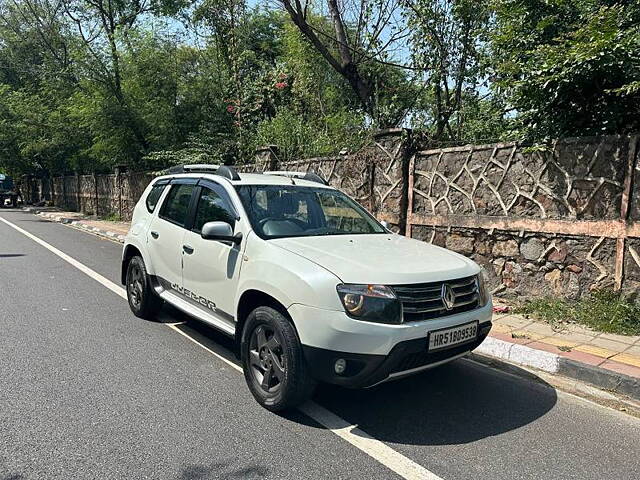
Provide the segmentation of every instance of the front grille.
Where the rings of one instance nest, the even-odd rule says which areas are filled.
[[[418,284],[400,285],[390,285],[401,302],[403,309],[404,322],[416,322],[469,311],[478,307],[478,288],[475,276],[453,280]],[[455,295],[455,301],[451,309],[446,308],[442,298],[442,290],[443,284],[448,284],[452,289]]]

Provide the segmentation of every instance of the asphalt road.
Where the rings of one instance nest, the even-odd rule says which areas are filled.
[[[297,410],[281,417],[258,407],[247,390],[242,375],[210,353],[162,323],[188,322],[178,328],[213,350],[233,359],[228,339],[168,308],[163,312],[161,322],[145,322],[131,315],[125,300],[35,242],[0,221],[0,479],[106,478],[199,479],[269,478],[278,479],[358,478],[375,479],[400,478],[381,463]],[[518,378],[464,359],[411,378],[360,392],[322,386],[314,401],[444,480],[488,478],[495,479],[573,478],[578,479],[636,479],[640,477],[640,421],[530,380]],[[0,216],[35,235],[118,284],[121,245],[18,211],[2,210]]]

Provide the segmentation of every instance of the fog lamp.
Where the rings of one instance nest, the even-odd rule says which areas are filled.
[[[346,360],[341,358],[335,361],[334,368],[335,372],[340,375],[344,373],[346,369]]]

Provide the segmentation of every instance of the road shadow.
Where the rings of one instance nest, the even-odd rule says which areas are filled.
[[[557,402],[557,392],[535,374],[511,365],[508,373],[464,358],[414,376],[362,390],[352,390],[329,385],[319,385],[313,400],[380,441],[411,445],[455,445],[468,443],[515,430],[533,422],[548,413]],[[186,323],[177,327],[200,343],[231,361],[238,363],[234,340],[204,324],[193,320],[172,307],[164,307],[161,321]],[[281,414],[290,421],[318,428],[324,428],[297,410]]]
[[[0,258],[8,258],[23,257],[26,255],[24,254],[0,254]]]
[[[179,477],[180,480],[194,480],[217,479],[259,479],[267,477],[268,473],[268,469],[260,465],[251,465],[239,467],[234,466],[232,461],[227,462],[218,462],[207,465],[190,465],[183,467]]]
[[[382,441],[413,445],[455,445],[468,443],[514,430],[533,422],[551,410],[557,402],[557,392],[538,377],[516,367],[510,370],[521,374],[508,374],[466,359],[461,359],[418,375],[365,390],[350,390],[324,384],[317,392],[315,400],[319,403],[369,434]]]

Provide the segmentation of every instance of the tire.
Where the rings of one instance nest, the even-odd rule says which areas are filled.
[[[130,309],[137,317],[149,320],[155,319],[161,307],[163,302],[154,292],[149,279],[143,259],[139,256],[134,256],[130,260],[127,266],[126,279],[126,285],[127,297]]]
[[[241,355],[245,379],[253,396],[264,408],[275,412],[292,408],[311,398],[315,389],[316,382],[309,374],[301,346],[292,323],[282,313],[272,308],[263,306],[257,308],[249,314],[241,337]]]

